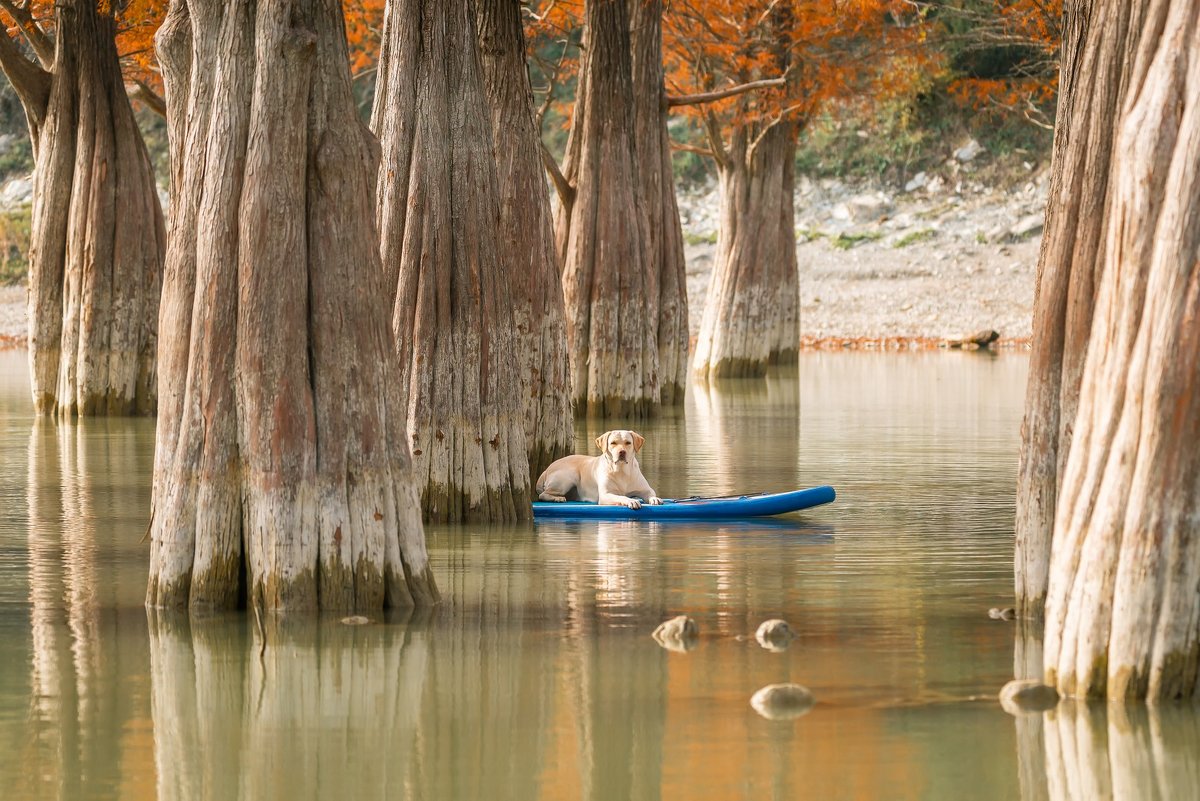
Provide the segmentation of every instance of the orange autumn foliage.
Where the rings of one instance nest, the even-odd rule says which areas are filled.
[[[379,53],[385,6],[385,0],[342,0],[347,39],[349,45],[351,74],[357,76],[375,68]]]
[[[746,125],[783,118],[804,124],[827,102],[885,98],[910,92],[940,57],[928,47],[921,17],[905,0],[811,0],[807,2],[758,0],[673,0],[664,18],[664,57],[669,95],[705,94],[759,80],[786,77],[785,86],[756,90],[706,104],[682,106],[677,109],[705,128],[709,137],[733,124]]]
[[[168,5],[167,0],[128,0],[117,14],[118,33],[116,43],[126,78],[140,80],[160,93],[161,87],[154,51],[154,36],[165,17]]]
[[[991,0],[975,9],[964,7],[958,12],[970,30],[967,38],[975,37],[979,45],[994,48],[1007,48],[1024,56],[1013,56],[1012,74],[1003,76],[967,76],[953,79],[946,88],[950,97],[963,106],[977,111],[1005,113],[1017,111],[1032,119],[1042,109],[1052,108],[1057,95],[1058,81],[1058,54],[1062,37],[1060,23],[1063,13],[1063,0]]]
[[[161,93],[161,80],[156,59],[154,37],[168,10],[169,0],[126,0],[118,6],[115,16],[117,27],[116,45],[126,81],[143,83],[155,92]],[[374,66],[378,53],[385,0],[345,0],[343,4],[353,73],[357,74]],[[13,5],[16,16],[0,7],[0,23],[4,24],[10,37],[25,38],[20,28],[34,25],[52,40],[54,32],[54,0],[16,0]],[[109,0],[98,0],[100,11],[111,12],[114,4]]]
[[[574,100],[564,88],[573,85],[577,77],[579,62],[579,43],[581,38],[586,0],[534,0],[522,8],[531,80],[535,95],[542,105],[538,109],[538,122],[547,109],[553,109],[564,130],[569,128]]]

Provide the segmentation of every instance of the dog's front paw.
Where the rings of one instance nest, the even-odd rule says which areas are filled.
[[[663,503],[662,499],[655,495],[651,495],[649,499],[648,498],[648,503],[652,505],[660,505]]]
[[[628,508],[635,510],[640,509],[641,505],[642,505],[640,500],[635,498],[627,498],[625,504]]]

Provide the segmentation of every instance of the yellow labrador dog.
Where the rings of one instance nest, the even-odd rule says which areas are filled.
[[[579,455],[567,456],[557,460],[546,469],[536,482],[539,500],[562,502],[573,494],[583,501],[597,502],[602,505],[621,505],[634,509],[639,509],[643,501],[656,505],[663,503],[642,474],[635,454],[640,451],[645,441],[641,434],[628,430],[611,430],[597,437],[595,442],[603,455],[594,457]]]

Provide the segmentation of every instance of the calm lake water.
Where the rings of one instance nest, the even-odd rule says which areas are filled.
[[[989,620],[988,607],[1011,604],[1013,489],[1027,359],[1020,354],[804,354],[798,372],[757,382],[691,388],[685,410],[638,427],[648,439],[640,461],[663,497],[834,484],[839,500],[798,517],[736,524],[554,523],[504,527],[439,527],[428,530],[431,557],[446,601],[431,613],[351,628],[332,620],[288,620],[263,645],[253,621],[237,615],[202,621],[148,614],[143,607],[154,422],[100,419],[58,426],[31,416],[24,353],[0,353],[0,785],[5,799],[737,799],[903,799],[1180,798],[1178,788],[1197,788],[1200,735],[1191,712],[1113,714],[1076,706],[1018,719],[1002,711],[994,695],[1038,649],[1012,623]],[[806,684],[819,700],[809,715],[790,721],[766,721],[747,702],[758,687],[783,680]],[[657,622],[683,612],[698,620],[700,644],[686,655],[663,650],[649,636]],[[759,621],[786,618],[801,635],[784,653],[769,653],[749,638]],[[578,450],[585,453],[601,425],[578,426]]]

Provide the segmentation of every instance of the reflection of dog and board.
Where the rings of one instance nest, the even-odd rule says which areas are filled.
[[[639,509],[643,501],[655,506],[662,503],[641,472],[636,456],[644,444],[644,436],[629,430],[611,430],[596,438],[595,443],[602,452],[600,456],[571,455],[558,459],[543,472],[536,482],[537,497],[543,501],[565,502],[569,499],[593,502],[603,505],[619,505],[634,509]]]

